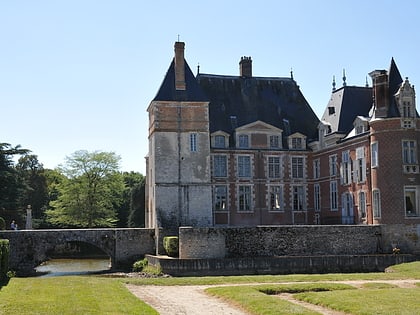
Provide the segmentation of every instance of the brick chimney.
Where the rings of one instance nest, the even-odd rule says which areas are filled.
[[[240,72],[240,76],[245,77],[252,77],[252,62],[251,57],[244,57],[246,56],[242,57],[239,63]]]
[[[383,117],[383,118],[387,117],[389,105],[389,90],[388,75],[386,70],[375,70],[368,74],[371,76],[373,83],[373,93],[375,109],[375,117]]]
[[[175,86],[176,90],[186,90],[185,73],[185,64],[184,55],[185,43],[183,42],[175,42],[174,51],[175,49],[175,58],[174,56],[175,64]]]

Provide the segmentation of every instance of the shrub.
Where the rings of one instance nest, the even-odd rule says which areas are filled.
[[[0,283],[4,283],[7,279],[7,274],[9,267],[9,240],[4,240],[0,239]]]
[[[5,230],[6,228],[6,223],[4,219],[5,218],[0,217],[0,230]]]
[[[163,238],[163,246],[168,256],[174,257],[178,257],[179,255],[179,238],[176,236],[167,236]]]
[[[148,265],[148,261],[145,257],[144,259],[137,261],[133,264],[133,266],[132,270],[135,272],[139,272],[143,271],[143,269]]]

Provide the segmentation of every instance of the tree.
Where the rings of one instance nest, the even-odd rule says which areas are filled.
[[[125,187],[123,195],[123,201],[120,206],[118,210],[118,222],[117,227],[128,227],[129,215],[131,211],[132,195],[133,189],[139,185],[143,179],[143,175],[139,173],[135,172],[123,172],[122,174],[124,181]]]
[[[21,207],[21,198],[25,190],[25,183],[19,178],[19,174],[14,167],[13,156],[26,154],[31,151],[26,149],[22,149],[20,145],[14,147],[7,143],[0,143],[0,216],[2,216],[8,221],[12,219],[12,218],[16,220],[21,219],[22,213],[19,211]]]
[[[65,227],[81,227],[85,228],[102,227],[113,227],[117,221],[116,214],[116,210],[119,206],[122,200],[122,194],[124,189],[124,185],[121,173],[118,172],[120,157],[112,152],[104,152],[98,151],[90,152],[83,150],[74,152],[70,157],[66,157],[66,161],[64,166],[60,168],[60,172],[67,177],[62,182],[57,185],[58,196],[57,200],[49,202],[51,209],[46,211],[47,216],[50,223],[56,226]]]
[[[131,189],[130,211],[128,219],[128,227],[145,227],[145,177],[142,177],[141,181],[135,186]]]

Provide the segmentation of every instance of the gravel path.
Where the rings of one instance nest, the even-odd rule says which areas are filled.
[[[218,298],[206,294],[204,290],[212,286],[208,285],[196,286],[172,286],[134,285],[128,284],[127,287],[133,294],[154,308],[162,315],[246,315],[248,313]],[[417,287],[415,283],[420,283],[420,280],[378,280],[370,281],[359,280],[355,281],[339,281],[333,283],[339,283],[348,284],[360,288],[366,283],[372,282],[375,283],[388,283],[403,288],[412,288]],[[326,315],[345,315],[344,313],[333,310],[294,299],[292,294],[280,294],[278,297]],[[227,286],[233,286],[238,284],[227,284]],[[257,283],[246,285],[259,285]],[[213,285],[217,287],[222,285]]]

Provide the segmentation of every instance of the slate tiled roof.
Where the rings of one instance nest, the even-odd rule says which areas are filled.
[[[221,130],[226,132],[232,134],[235,128],[259,120],[274,126],[283,130],[283,134],[287,136],[292,133],[299,132],[307,136],[308,140],[317,138],[317,127],[319,120],[307,102],[295,81],[289,78],[252,77],[230,76],[206,74],[197,74],[197,80],[202,89],[210,100],[209,108],[210,120],[210,132]]]
[[[158,91],[158,92],[153,101],[189,101],[193,102],[198,101],[208,101],[208,97],[204,94],[191,70],[186,61],[185,62],[185,74],[186,90],[175,90],[175,64],[174,60],[173,60]]]
[[[331,133],[337,133],[348,134],[353,128],[353,123],[357,116],[361,116],[368,117],[370,109],[373,105],[373,96],[371,87],[345,86],[332,92],[331,98],[323,115],[321,120],[329,123],[331,127]]]

